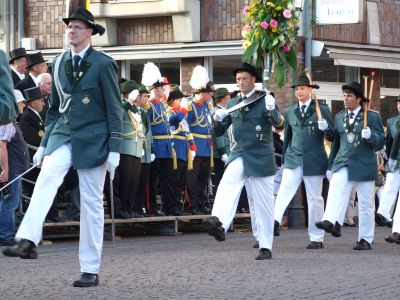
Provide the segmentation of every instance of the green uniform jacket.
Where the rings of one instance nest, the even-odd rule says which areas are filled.
[[[141,124],[142,118],[140,110],[135,105],[131,105],[130,103],[123,99],[122,100],[122,105],[124,109],[123,116],[122,139],[122,146],[121,153],[124,154],[134,156],[140,159],[143,155],[144,150],[145,138],[143,132],[138,132],[132,123],[132,121],[129,115],[131,112],[138,116]]]
[[[272,111],[266,111],[264,98],[261,99],[233,112],[224,119],[220,124],[218,121],[214,129],[217,136],[221,136],[229,126],[233,126],[232,132],[236,143],[229,156],[228,164],[238,157],[243,157],[244,171],[246,176],[265,177],[275,175],[275,162],[272,131],[272,126],[283,127],[284,119],[280,114],[277,107]],[[242,97],[235,97],[228,103],[228,109],[242,101]]]
[[[324,136],[327,140],[332,141],[334,136],[334,129],[333,122],[330,110],[328,106],[324,104],[320,104],[320,109],[322,116],[328,123],[328,129],[324,131],[318,130],[318,123],[317,114],[315,110],[315,104],[312,100],[305,114],[304,118],[302,118],[298,102],[286,108],[285,113],[285,129],[283,155],[284,164],[284,168],[293,169],[299,166],[303,166],[303,176],[314,176],[325,175],[328,164],[328,158],[324,146]]]
[[[387,124],[386,145],[386,152],[388,156],[390,156],[394,143],[395,138],[399,135],[400,129],[400,115],[387,119]],[[398,160],[400,158],[397,150],[396,156],[394,153],[392,158],[394,158]],[[386,164],[385,169],[386,172],[391,172],[390,167],[389,169],[388,164]],[[397,170],[398,166],[396,166]]]
[[[9,67],[8,60],[7,56],[4,51],[0,50],[0,83],[1,81],[0,90],[0,125],[4,125],[13,122],[17,118],[18,114],[18,107],[14,96],[13,89],[13,84],[11,79],[11,75]]]
[[[230,153],[230,143],[229,139],[228,134],[226,131],[222,136],[217,136],[213,135],[214,142],[214,146],[213,157],[216,158],[220,158],[225,154],[229,155]],[[213,114],[219,109],[221,109],[221,107],[217,105]]]
[[[104,54],[89,47],[80,64],[77,78],[73,77],[71,53],[67,50],[63,55],[59,68],[58,76],[64,92],[71,95],[70,108],[63,113],[59,111],[60,99],[53,79],[49,111],[47,115],[45,134],[40,145],[46,147],[45,155],[49,154],[65,143],[72,143],[72,162],[75,169],[94,168],[104,163],[108,156],[109,152],[121,152],[122,115],[123,109],[121,104],[117,76],[117,66],[114,60]]]
[[[348,168],[348,181],[375,181],[377,172],[377,161],[375,151],[382,149],[384,142],[384,133],[382,121],[379,113],[374,111],[369,110],[367,117],[368,121],[367,125],[371,130],[371,136],[370,140],[361,139],[361,132],[363,128],[363,110],[361,109],[354,122],[354,130],[355,138],[353,142],[349,144],[345,125],[345,121],[348,117],[347,110],[339,112],[335,117],[335,138],[331,150],[329,162],[331,171],[335,172],[341,168],[347,166]]]

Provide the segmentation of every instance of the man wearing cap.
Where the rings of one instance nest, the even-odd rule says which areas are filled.
[[[283,168],[282,179],[275,203],[275,211],[274,234],[279,236],[279,226],[282,221],[283,214],[296,192],[302,180],[304,181],[307,196],[308,212],[308,231],[310,242],[307,246],[307,249],[318,249],[323,248],[324,231],[316,227],[315,223],[321,221],[324,211],[324,200],[322,196],[322,183],[327,169],[328,159],[324,146],[324,138],[332,142],[334,134],[333,123],[330,110],[328,106],[324,104],[319,104],[322,119],[318,120],[315,103],[312,99],[312,89],[320,87],[310,83],[309,79],[302,73],[293,86],[298,102],[293,104],[285,109],[285,124],[283,158],[284,163]]]
[[[171,126],[171,132],[174,155],[173,154],[174,164],[175,196],[178,209],[173,215],[182,215],[182,212],[179,210],[180,200],[185,189],[187,170],[192,168],[193,159],[196,157],[196,146],[194,143],[193,137],[189,129],[189,126],[185,118],[188,112],[187,96],[182,93],[179,88],[176,88],[170,92],[168,97],[167,102],[170,107],[167,112],[168,116],[168,120]]]
[[[0,90],[0,125],[8,124],[16,119],[18,115],[18,108],[16,100],[14,94],[12,81],[9,68],[7,64],[8,59],[6,53],[0,49],[0,83],[1,81]]]
[[[122,107],[120,100],[117,76],[117,66],[114,60],[90,46],[92,35],[105,32],[104,28],[94,22],[93,14],[83,8],[78,8],[70,17],[63,20],[66,25],[67,35],[71,48],[54,59],[53,72],[54,79],[52,85],[51,102],[46,121],[46,130],[38,150],[33,159],[34,164],[42,166],[28,209],[15,237],[19,240],[18,245],[2,250],[5,256],[33,259],[38,257],[37,248],[42,236],[42,224],[60,185],[72,165],[78,172],[81,201],[79,254],[82,276],[72,284],[78,287],[87,287],[99,284],[98,274],[100,267],[104,226],[103,187],[107,169],[113,179],[115,169],[118,165],[121,147]]]
[[[275,163],[272,132],[272,126],[282,128],[284,124],[284,120],[275,104],[275,99],[269,94],[256,90],[255,83],[258,78],[256,70],[252,65],[245,63],[233,70],[241,95],[234,98],[228,103],[228,109],[240,104],[244,106],[228,114],[225,109],[218,110],[214,115],[216,135],[222,135],[227,128],[231,125],[235,143],[229,156],[226,169],[219,185],[215,199],[211,217],[204,222],[210,235],[214,236],[217,241],[225,241],[225,233],[228,229],[234,217],[242,188],[246,186],[248,197],[254,201],[254,209],[257,225],[257,234],[259,242],[259,253],[255,260],[271,259],[271,253],[273,237],[274,211],[274,185]]]
[[[216,191],[220,181],[223,175],[225,167],[225,163],[227,162],[230,151],[230,144],[228,135],[228,131],[222,136],[213,136],[215,148],[213,152],[214,160],[214,169],[213,184]],[[231,99],[230,93],[227,88],[222,87],[216,89],[215,92],[214,97],[216,105],[213,113],[220,109],[226,109],[228,103]]]
[[[143,132],[146,138],[146,141],[144,149],[144,154],[141,159],[141,169],[139,181],[135,199],[134,202],[134,212],[138,214],[142,214],[144,216],[148,216],[148,212],[146,208],[150,207],[150,198],[148,186],[150,173],[151,157],[152,135],[150,121],[145,108],[148,106],[148,96],[149,92],[143,84],[138,84],[139,95],[139,99],[135,102],[138,106],[142,118]]]
[[[11,69],[12,78],[14,86],[15,87],[21,80],[25,78],[25,74],[27,65],[27,60],[26,56],[27,56],[25,48],[17,48],[9,52],[10,58],[9,62]]]
[[[386,179],[384,187],[379,204],[377,212],[375,216],[375,220],[378,225],[391,227],[392,225],[391,210],[400,188],[400,172],[399,165],[396,158],[394,167],[388,165],[393,163],[393,159],[387,161],[385,168],[386,174]],[[390,118],[387,121],[387,130],[385,142],[386,148],[386,153],[390,156],[392,149],[393,142],[400,131],[400,96],[395,99],[398,113],[398,115]]]
[[[212,154],[212,137],[213,131],[212,127],[211,112],[213,110],[212,99],[214,92],[213,83],[209,81],[206,69],[199,65],[194,68],[190,82],[192,88],[195,95],[193,101],[188,104],[188,114],[186,118],[189,125],[190,132],[192,133],[196,147],[196,155],[193,161],[193,169],[187,172],[187,184],[188,198],[190,205],[192,214],[197,215],[211,214],[210,208],[206,206],[206,197],[204,192],[208,187],[208,182],[213,165]]]
[[[120,88],[123,99],[122,100],[122,105],[124,109],[123,121],[121,158],[119,168],[119,196],[122,210],[121,217],[126,219],[133,218],[142,217],[142,214],[134,211],[134,196],[136,193],[140,176],[141,166],[141,158],[143,154],[146,138],[143,131],[142,117],[136,102],[140,96],[137,84],[134,80],[129,80],[121,84]]]
[[[39,74],[47,72],[48,68],[47,67],[46,61],[43,57],[41,52],[38,52],[33,54],[27,55],[27,64],[26,69],[30,70],[29,71],[29,74],[23,79],[19,82],[17,83],[16,88],[22,92],[27,89],[38,86],[39,83],[37,78]]]
[[[380,114],[371,110],[367,110],[367,125],[364,129],[364,110],[368,100],[364,97],[361,85],[357,81],[342,86],[345,109],[335,116],[335,135],[330,154],[327,176],[330,181],[330,185],[325,212],[323,216],[323,221],[317,222],[316,226],[335,237],[340,237],[348,201],[353,186],[357,188],[359,220],[359,232],[357,245],[352,248],[356,250],[370,250],[374,235],[374,185],[377,172],[377,160],[375,151],[380,150],[384,144],[384,132]]]

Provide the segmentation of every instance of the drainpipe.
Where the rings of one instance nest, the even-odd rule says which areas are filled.
[[[26,37],[25,36],[24,29],[24,5],[23,0],[18,0],[18,47],[22,47],[22,38]]]
[[[15,49],[16,44],[15,43],[15,2],[12,0],[10,0],[10,50]]]
[[[5,51],[6,53],[10,51],[10,21],[9,23],[10,17],[10,6],[9,8],[10,3],[9,1],[5,1],[4,4],[4,21],[5,45]]]

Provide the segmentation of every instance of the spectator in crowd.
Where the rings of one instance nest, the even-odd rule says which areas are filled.
[[[37,53],[27,55],[27,64],[29,65],[25,68],[29,70],[29,74],[16,85],[16,89],[20,90],[23,94],[23,91],[29,88],[35,87],[38,86],[38,81],[37,76],[38,78],[39,74],[47,72],[48,68],[47,67],[46,61],[43,57],[41,52],[37,52]]]
[[[46,121],[46,115],[49,107],[49,103],[51,91],[51,83],[52,79],[51,74],[47,73],[42,73],[37,76],[38,85],[43,96],[44,106],[43,110],[39,113],[44,121]]]
[[[14,49],[9,52],[10,58],[9,62],[11,69],[12,79],[14,87],[23,79],[25,78],[25,74],[27,65],[27,56],[25,48],[18,48]]]

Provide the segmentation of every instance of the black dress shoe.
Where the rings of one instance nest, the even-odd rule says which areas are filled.
[[[201,211],[206,215],[210,215],[211,213],[211,209],[207,207],[203,207],[202,209],[201,207]]]
[[[267,260],[272,258],[272,254],[270,250],[265,248],[260,248],[258,256],[254,259],[259,260]]]
[[[391,243],[396,243],[400,244],[400,233],[395,232],[393,233],[387,237],[385,239],[386,242]]]
[[[199,209],[195,209],[197,208],[193,209],[192,210],[192,215],[204,215],[204,212]]]
[[[169,212],[166,212],[166,215],[169,216],[182,216],[183,214],[180,210],[176,209]]]
[[[37,248],[34,243],[26,239],[22,239],[15,245],[11,247],[6,248],[2,251],[3,255],[10,257],[19,257],[25,259],[37,259],[38,255],[37,250]]]
[[[335,226],[333,228],[331,232],[331,235],[335,237],[340,237],[341,235],[341,227],[339,223],[337,222],[335,222]]]
[[[375,216],[375,223],[379,226],[386,226],[386,225],[388,221],[384,216],[378,213],[376,213]]]
[[[162,212],[158,210],[152,211],[152,214],[151,215],[155,217],[164,216],[165,216],[165,213]]]
[[[143,218],[143,216],[141,212],[140,212],[133,211],[129,212],[131,218]]]
[[[218,241],[225,241],[225,231],[223,227],[222,228],[222,224],[218,218],[219,217],[213,216],[208,218],[202,222],[206,229],[209,235],[214,236],[214,238]]]
[[[371,246],[366,240],[362,239],[357,243],[357,245],[353,247],[353,250],[371,250]]]
[[[95,286],[99,284],[99,278],[97,274],[86,273],[82,273],[79,279],[73,282],[73,286],[76,287],[86,287]]]
[[[280,236],[280,226],[279,222],[275,220],[274,223],[274,236]]]
[[[45,220],[46,223],[63,223],[64,221],[63,219],[57,216],[50,216],[52,217],[47,217]]]
[[[327,220],[323,220],[323,221],[318,222],[315,224],[317,228],[321,229],[328,233],[331,233],[334,227],[334,226],[331,222]]]
[[[319,242],[311,241],[307,246],[306,248],[309,249],[320,249],[324,248],[324,244],[321,242]]]
[[[253,245],[252,247],[255,248],[257,248],[258,250],[259,246],[259,241],[256,241]]]

